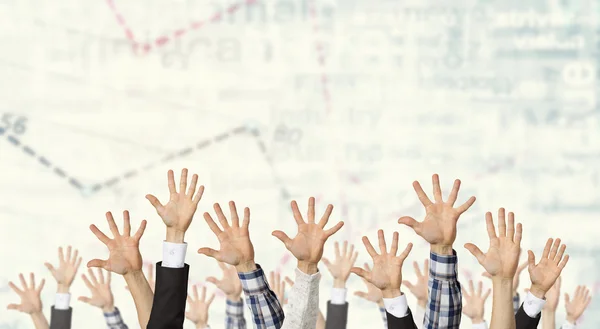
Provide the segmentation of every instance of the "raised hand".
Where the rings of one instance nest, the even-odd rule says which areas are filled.
[[[98,276],[97,278],[92,269],[88,269],[89,279],[86,274],[82,274],[82,278],[91,293],[91,297],[80,296],[78,300],[88,304],[102,309],[104,313],[110,313],[114,311],[114,298],[110,287],[111,281],[111,272],[107,272],[106,279],[102,270],[97,268]]]
[[[548,239],[539,263],[535,265],[535,254],[530,250],[528,250],[528,269],[532,285],[531,284],[530,292],[535,296],[541,299],[543,299],[546,293],[552,287],[566,265],[569,259],[569,256],[564,254],[567,245],[560,245],[561,240],[559,239],[554,240],[552,238]]]
[[[284,243],[286,247],[294,256],[298,261],[298,268],[305,273],[312,274],[317,272],[317,263],[321,260],[323,253],[324,245],[327,239],[338,231],[345,224],[341,221],[329,230],[324,229],[328,222],[333,209],[333,205],[328,205],[323,215],[318,223],[315,222],[315,198],[310,196],[308,204],[307,222],[305,222],[298,208],[296,201],[291,201],[291,206],[295,220],[298,226],[298,231],[296,235],[293,239],[289,238],[287,234],[278,230],[272,232],[272,235]]]
[[[134,271],[140,271],[143,263],[139,248],[139,242],[144,232],[147,223],[144,219],[134,236],[130,236],[131,231],[129,211],[123,211],[123,218],[124,223],[122,235],[118,230],[111,212],[106,212],[106,218],[110,229],[114,237],[113,239],[110,239],[93,224],[90,227],[90,229],[98,239],[108,247],[109,251],[109,256],[108,260],[94,259],[88,262],[87,267],[98,267],[118,274],[125,275]]]
[[[242,290],[242,285],[236,270],[234,266],[229,266],[221,262],[217,262],[223,273],[221,281],[214,277],[208,277],[207,281],[213,284],[223,292],[226,296],[228,300],[233,301],[239,301],[241,296]]]
[[[209,308],[215,296],[213,292],[207,301],[206,296],[206,287],[202,286],[202,292],[200,298],[198,295],[197,285],[193,285],[193,299],[189,294],[187,300],[189,304],[189,311],[185,314],[187,319],[191,321],[200,329],[208,327]]]
[[[82,260],[82,258],[78,256],[78,250],[75,250],[72,255],[72,247],[68,245],[66,257],[61,246],[58,250],[59,258],[59,265],[56,269],[51,263],[47,262],[44,264],[48,269],[56,281],[58,285],[58,293],[67,293],[76,275]]]
[[[351,272],[358,275],[381,290],[382,294],[384,298],[393,298],[401,295],[400,287],[402,282],[402,266],[404,261],[409,254],[412,248],[412,243],[409,243],[400,256],[396,256],[398,249],[398,232],[394,232],[393,239],[390,251],[388,253],[383,230],[379,230],[378,233],[379,246],[381,254],[377,253],[366,236],[363,237],[362,240],[369,254],[373,260],[373,268],[371,272],[358,267],[352,267]]]
[[[220,243],[220,250],[216,250],[204,247],[199,249],[198,253],[214,258],[219,261],[235,266],[238,272],[249,272],[255,270],[256,266],[254,262],[254,250],[250,239],[249,232],[250,210],[246,207],[244,210],[244,217],[241,227],[240,225],[237,210],[234,202],[230,200],[229,205],[231,217],[231,226],[218,203],[214,203],[214,209],[221,224],[223,230],[218,226],[208,212],[204,212],[204,217],[210,228],[217,237]]]
[[[425,308],[428,298],[428,286],[429,270],[429,266],[428,259],[424,260],[423,272],[422,273],[417,262],[413,262],[413,266],[417,277],[417,283],[413,284],[406,280],[402,282],[410,291],[416,298],[418,303],[421,307]]]
[[[293,286],[293,281],[286,277],[286,280],[281,280],[280,274],[279,272],[275,273],[276,272],[271,271],[269,275],[269,285],[272,289],[275,294],[282,305],[286,305],[288,302],[287,298],[285,298],[286,284],[287,279],[292,282],[290,286]]]
[[[46,281],[43,278],[40,283],[36,288],[34,273],[30,273],[30,282],[28,285],[22,273],[19,277],[21,285],[21,290],[12,282],[9,282],[9,287],[19,296],[21,300],[20,304],[9,304],[7,307],[8,310],[15,310],[32,315],[36,313],[42,313],[42,309],[41,292]]]
[[[508,215],[508,226],[506,225],[504,208],[500,208],[498,212],[498,237],[494,228],[492,215],[490,212],[486,213],[486,224],[490,243],[488,251],[484,254],[477,246],[471,243],[465,244],[465,248],[471,252],[476,257],[478,261],[491,276],[503,280],[510,280],[511,284],[517,270],[522,234],[522,224],[517,224],[515,233],[514,215],[511,211]]]
[[[358,256],[358,252],[354,252],[354,245],[351,245],[348,250],[348,241],[344,241],[343,247],[340,253],[339,243],[335,241],[335,260],[332,262],[324,257],[322,258],[323,262],[326,266],[332,275],[334,279],[334,288],[344,288],[350,274],[350,270],[353,266]]]
[[[572,324],[575,324],[583,313],[590,303],[591,299],[590,290],[584,286],[579,285],[576,289],[571,301],[569,294],[565,292],[565,305],[567,317],[566,320]]]
[[[194,174],[188,189],[187,182],[188,170],[184,168],[181,173],[179,191],[177,191],[175,184],[174,174],[172,170],[168,170],[168,185],[170,196],[168,203],[164,205],[154,195],[150,194],[146,195],[146,199],[152,204],[167,227],[167,237],[166,241],[179,243],[183,243],[185,233],[190,225],[204,191],[204,187],[202,184],[196,192],[196,187],[198,179],[198,175]]]
[[[549,290],[545,293],[546,302],[543,307],[543,311],[556,312],[557,307],[560,297],[560,292],[562,279],[563,278],[559,277]]]
[[[383,306],[383,296],[381,290],[365,279],[361,278],[367,288],[367,292],[361,291],[355,291],[354,295],[371,302],[378,304],[379,306]],[[364,265],[364,269],[367,273],[371,272],[371,269],[367,262]]]
[[[474,285],[472,280],[469,280],[469,289],[465,289],[463,286],[463,296],[467,305],[463,305],[462,312],[471,319],[473,324],[482,323],[484,320],[484,307],[486,299],[488,298],[492,290],[488,288],[484,294],[482,294],[482,283],[483,282],[479,281],[477,291],[475,291]]]
[[[429,242],[433,252],[441,254],[452,254],[452,246],[456,238],[456,224],[461,214],[468,210],[475,201],[475,197],[473,196],[459,207],[454,208],[454,203],[456,202],[461,183],[459,179],[455,180],[454,185],[446,202],[443,201],[441,189],[438,174],[432,175],[433,188],[433,192],[435,203],[431,201],[423,190],[418,181],[413,182],[413,186],[418,196],[426,211],[425,219],[421,222],[416,221],[414,218],[406,216],[399,218],[398,223],[406,225],[410,227],[419,235]]]

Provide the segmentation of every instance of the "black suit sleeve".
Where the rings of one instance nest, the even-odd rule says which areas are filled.
[[[417,329],[417,327],[414,321],[410,308],[408,309],[408,313],[405,317],[399,318],[398,318],[394,316],[388,312],[386,312],[387,322],[387,328],[390,329]]]
[[[50,329],[71,329],[72,313],[72,309],[70,306],[68,310],[63,310],[55,309],[53,305],[51,308]]]
[[[515,316],[516,325],[516,329],[536,329],[540,321],[541,317],[541,312],[534,318],[529,317],[523,308],[522,304]]]
[[[153,303],[147,329],[182,329],[185,318],[185,311],[189,271],[189,265],[185,264],[183,268],[172,268],[162,267],[162,262],[158,262],[156,266],[156,282]]]
[[[341,305],[339,304],[332,304],[329,300],[327,304],[326,322],[325,329],[346,329],[348,316],[348,309],[349,305],[347,301],[346,303]]]

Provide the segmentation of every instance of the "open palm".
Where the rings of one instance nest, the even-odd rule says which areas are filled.
[[[204,192],[204,187],[202,184],[196,192],[196,187],[198,179],[198,175],[194,174],[188,189],[187,182],[188,170],[184,168],[181,173],[179,190],[178,192],[175,185],[174,174],[172,170],[168,170],[168,185],[170,196],[169,202],[164,205],[153,195],[149,194],[145,196],[155,208],[157,212],[167,227],[176,229],[182,232],[186,232],[197,209],[198,204]]]
[[[554,284],[568,262],[569,256],[564,254],[567,245],[561,245],[561,239],[548,239],[539,263],[535,265],[535,254],[530,250],[528,250],[528,270],[532,284],[530,291],[539,297],[544,295]]]
[[[475,201],[475,197],[472,197],[459,207],[454,208],[460,187],[460,180],[455,180],[453,188],[446,202],[443,201],[441,189],[438,174],[432,175],[433,191],[435,203],[430,200],[418,181],[413,182],[413,186],[419,199],[425,208],[426,212],[426,216],[422,222],[418,222],[414,218],[407,216],[401,217],[397,222],[410,227],[419,235],[432,245],[440,245],[451,246],[455,240],[457,232],[456,223],[461,214],[468,210]]]
[[[223,273],[223,276],[221,280],[219,280],[215,277],[208,277],[207,281],[215,285],[226,295],[228,299],[237,301],[241,295],[242,291],[242,285],[236,270],[235,267],[230,267],[222,262],[218,262],[218,264]]]
[[[361,278],[367,288],[367,292],[359,291],[355,292],[354,294],[359,297],[372,302],[377,303],[383,303],[383,298],[381,290],[371,283],[365,279]],[[367,262],[364,265],[364,270],[367,272],[371,272],[371,269]]]
[[[21,285],[21,289],[18,288],[13,282],[9,282],[9,286],[14,292],[18,294],[21,300],[21,304],[9,304],[7,309],[12,310],[17,310],[24,313],[30,314],[42,311],[41,290],[44,288],[45,280],[41,280],[40,285],[36,287],[34,274],[30,272],[30,281],[29,286],[26,282],[23,274],[19,274],[19,277]]]
[[[323,216],[318,223],[315,223],[315,198],[309,198],[308,207],[307,222],[305,222],[300,212],[296,201],[291,201],[291,206],[295,220],[298,226],[298,231],[296,235],[293,239],[289,238],[283,231],[273,231],[272,235],[276,237],[284,243],[286,247],[294,256],[298,261],[316,264],[321,260],[323,254],[323,250],[325,242],[328,238],[339,230],[345,223],[339,222],[332,228],[328,230],[324,229],[328,221],[333,209],[333,205],[328,205]]]
[[[369,254],[373,260],[373,267],[370,272],[358,267],[353,267],[351,271],[369,282],[382,291],[384,298],[387,292],[395,292],[399,294],[399,290],[402,282],[402,266],[404,261],[412,249],[412,243],[409,243],[404,251],[398,256],[396,255],[398,250],[398,232],[394,232],[392,244],[390,251],[388,253],[383,230],[379,230],[378,235],[380,254],[377,253],[366,236],[362,240]]]
[[[492,215],[490,212],[486,213],[486,224],[490,243],[488,251],[484,254],[478,247],[471,243],[465,244],[465,248],[469,250],[477,259],[478,261],[492,277],[498,277],[512,280],[515,274],[517,269],[520,251],[520,244],[522,236],[522,225],[518,223],[515,232],[514,215],[511,211],[508,215],[508,227],[505,218],[505,208],[500,208],[498,212],[498,225],[499,233],[497,236],[494,228]]]
[[[141,270],[143,264],[141,255],[139,249],[139,242],[142,236],[146,226],[146,222],[144,219],[134,236],[130,236],[130,219],[128,210],[123,212],[124,225],[123,234],[120,234],[111,212],[107,212],[106,215],[109,227],[114,237],[113,240],[109,238],[94,225],[90,225],[90,230],[95,234],[97,238],[107,246],[109,250],[109,258],[106,260],[94,259],[88,262],[88,267],[99,267],[112,272],[123,275],[133,271]]]
[[[210,228],[217,237],[220,244],[220,250],[216,250],[209,248],[200,248],[197,252],[213,258],[219,261],[235,266],[254,260],[254,250],[250,239],[249,232],[250,211],[248,207],[244,209],[244,217],[242,225],[240,225],[236,207],[234,202],[230,200],[229,204],[231,215],[231,226],[218,203],[214,203],[214,209],[216,213],[223,230],[217,225],[209,213],[204,213],[204,217]]]

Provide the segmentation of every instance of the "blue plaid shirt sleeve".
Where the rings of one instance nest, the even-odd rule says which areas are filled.
[[[123,320],[119,311],[118,308],[115,307],[114,311],[109,313],[104,313],[104,317],[108,328],[111,329],[128,329],[128,327]]]
[[[226,303],[226,308],[225,329],[246,329],[246,322],[244,316],[244,304],[242,300],[236,301],[238,302],[228,300],[227,298]]]
[[[518,293],[514,296],[513,297],[513,305],[514,313],[516,314],[518,311],[520,307],[520,297]]]
[[[251,272],[245,273],[238,273],[245,296],[246,302],[251,311],[255,329],[280,329],[284,321],[284,313],[280,303],[275,294],[270,288],[264,273],[260,265],[256,264],[257,269]]]
[[[379,310],[384,323],[384,328],[388,329],[387,328],[387,313],[385,307],[379,307]]]
[[[453,249],[453,255],[439,255],[434,253],[430,253],[430,269],[428,287],[429,285],[429,293],[428,304],[425,313],[423,328],[428,329],[459,329],[461,320],[462,306],[462,294],[457,272],[457,258],[456,253]]]

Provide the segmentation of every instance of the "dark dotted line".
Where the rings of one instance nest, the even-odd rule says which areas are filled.
[[[110,187],[125,180],[136,176],[142,172],[147,171],[157,166],[157,164],[169,162],[177,158],[181,158],[192,154],[194,151],[206,148],[210,145],[222,142],[232,136],[246,132],[247,130],[246,126],[242,126],[232,130],[231,132],[222,133],[210,139],[207,139],[197,143],[195,147],[188,147],[169,154],[157,162],[149,163],[137,169],[131,170],[121,175],[111,178],[103,183],[97,184],[91,187],[92,192],[96,192],[104,188]]]
[[[69,184],[81,191],[83,188],[82,184],[75,178],[70,176],[63,170],[59,167],[51,165],[53,164],[49,160],[42,156],[37,156],[36,152],[30,147],[22,144],[20,140],[16,137],[12,135],[7,135],[6,138],[12,145],[16,147],[20,147],[23,152],[33,158],[36,158],[43,166],[48,168],[52,168],[53,172],[59,177],[67,180]],[[6,133],[6,128],[0,128],[0,136]]]

